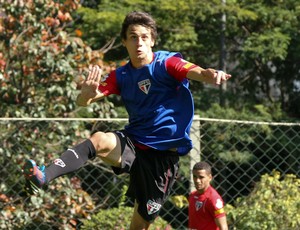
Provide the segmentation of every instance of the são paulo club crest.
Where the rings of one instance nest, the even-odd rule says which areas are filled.
[[[148,94],[151,86],[151,83],[149,79],[145,79],[145,80],[138,82],[139,88],[146,94]]]
[[[159,211],[161,207],[161,204],[155,202],[151,200],[148,200],[147,205],[146,203],[147,207],[147,211],[148,215],[150,215]]]
[[[195,203],[196,212],[197,211],[203,206],[203,202],[197,201]]]

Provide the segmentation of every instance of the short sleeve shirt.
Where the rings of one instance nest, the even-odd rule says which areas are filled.
[[[217,191],[210,185],[207,190],[203,194],[199,194],[196,190],[189,195],[189,228],[195,230],[219,230],[219,229],[215,222],[215,218],[219,218],[225,216],[224,205],[223,200]]]
[[[186,77],[188,70],[197,66],[184,60],[179,53],[164,51],[158,51],[154,53],[153,61],[149,64],[137,69],[132,67],[130,62],[114,71],[104,78],[99,87],[99,88],[105,95],[114,94],[120,95],[128,113],[129,117],[129,123],[125,128],[128,134],[137,142],[155,149],[162,150],[177,148],[179,155],[186,155],[192,147],[192,143],[189,137],[189,133],[194,113],[193,99],[189,87],[189,83]]]

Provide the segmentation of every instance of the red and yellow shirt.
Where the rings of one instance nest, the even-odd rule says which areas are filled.
[[[210,185],[207,190],[203,194],[199,194],[196,190],[189,195],[189,229],[202,230],[217,230],[219,229],[215,222],[215,218],[219,218],[225,216],[224,205],[222,198],[216,190]]]

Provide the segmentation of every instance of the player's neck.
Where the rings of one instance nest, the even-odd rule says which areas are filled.
[[[209,188],[211,186],[207,186],[209,187],[206,187],[202,189],[198,189],[197,192],[201,195],[205,193]]]
[[[151,51],[148,55],[143,58],[139,58],[139,57],[132,58],[131,57],[130,62],[132,66],[132,67],[137,68],[137,69],[142,67],[146,65],[151,63],[153,61],[154,57],[154,53],[152,52]]]

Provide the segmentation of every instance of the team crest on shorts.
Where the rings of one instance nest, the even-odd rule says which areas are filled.
[[[195,203],[196,212],[197,211],[203,206],[203,202],[197,201]]]
[[[148,215],[150,215],[159,211],[161,207],[161,204],[155,202],[150,200],[149,199],[146,205],[147,205],[147,211]]]
[[[145,80],[138,82],[139,88],[146,94],[148,94],[151,86],[151,83],[149,79],[145,79]]]

